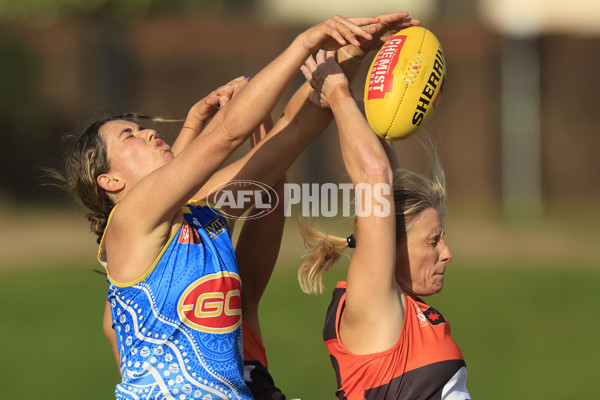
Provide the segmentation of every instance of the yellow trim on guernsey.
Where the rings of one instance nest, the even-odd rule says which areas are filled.
[[[146,279],[156,266],[166,250],[178,233],[180,228],[183,223],[183,218],[182,218],[170,239],[166,243],[157,257],[151,265],[142,276],[134,280],[127,282],[117,282],[111,277],[107,267],[106,256],[104,253],[104,233],[99,246],[98,257],[98,261],[102,264],[106,271],[107,277],[111,283],[115,286],[120,287],[130,287]],[[105,232],[109,225],[113,214],[118,204],[117,204],[110,213]]]
[[[106,256],[104,250],[105,248],[104,243],[105,237],[103,233],[98,251],[97,258],[99,262],[106,271],[108,279],[114,286],[121,287],[129,287],[145,280],[154,269],[166,250],[178,233],[183,223],[183,216],[182,218],[174,232],[174,233],[166,243],[157,257],[143,275],[136,279],[128,282],[117,282],[109,274],[107,265]],[[194,206],[211,206],[207,202],[199,200],[191,200],[185,204],[190,204]],[[104,232],[105,233],[110,223],[115,210],[118,205],[118,203],[111,211],[108,218],[107,225]],[[191,212],[185,205],[182,209],[183,213],[190,214]],[[218,211],[222,215],[221,211],[215,208],[211,207],[213,210]]]

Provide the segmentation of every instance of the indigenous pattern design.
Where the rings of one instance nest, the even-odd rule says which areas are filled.
[[[197,399],[252,399],[249,389],[243,381],[241,310],[241,284],[234,252],[229,236],[225,218],[207,206],[188,204],[184,209],[184,220],[155,263],[143,277],[136,281],[123,284],[110,281],[108,299],[111,305],[113,325],[117,337],[123,380],[116,388],[116,399],[174,399],[178,400]],[[99,259],[103,260],[103,244],[101,243]]]

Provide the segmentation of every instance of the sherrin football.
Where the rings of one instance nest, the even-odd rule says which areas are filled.
[[[441,97],[446,74],[446,65],[442,47],[433,33],[425,28],[416,26],[404,29],[389,39],[376,54],[369,69],[365,85],[364,102],[366,118],[372,129],[382,138],[397,140],[407,138],[424,126],[432,115]]]

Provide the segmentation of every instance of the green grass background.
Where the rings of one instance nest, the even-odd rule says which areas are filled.
[[[600,368],[595,364],[600,357],[597,285],[600,281],[600,270],[571,264],[567,270],[560,265],[525,263],[470,265],[455,260],[448,268],[444,292],[428,299],[451,322],[453,335],[464,353],[468,369],[468,387],[474,399],[600,399],[596,381]],[[101,323],[106,287],[103,278],[90,271],[97,266],[91,259],[57,265],[26,265],[0,271],[0,341],[1,345],[0,382],[3,399],[112,399],[118,374],[110,349],[102,334]],[[278,385],[291,397],[307,399],[333,399],[335,380],[321,336],[323,318],[335,281],[343,278],[347,262],[343,262],[328,273],[326,279],[327,293],[321,296],[308,296],[301,293],[296,282],[296,260],[284,259],[280,263],[264,296],[261,311],[264,338],[271,370]]]

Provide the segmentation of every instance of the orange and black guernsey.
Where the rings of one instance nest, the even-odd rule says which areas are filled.
[[[242,321],[243,333],[244,373],[244,380],[250,389],[253,396],[254,400],[286,400],[285,396],[280,389],[275,386],[273,379],[268,370],[268,366],[266,352],[260,335],[244,320]]]
[[[362,355],[354,354],[346,349],[339,338],[339,322],[345,299],[346,282],[338,282],[328,309],[323,333],[326,346],[330,356],[337,380],[337,398],[344,400],[426,400],[467,400],[472,399],[466,387],[466,366],[460,350],[450,335],[450,326],[443,316],[436,310],[426,304],[420,299],[405,295],[406,303],[404,322],[398,339],[394,346],[384,352]]]

